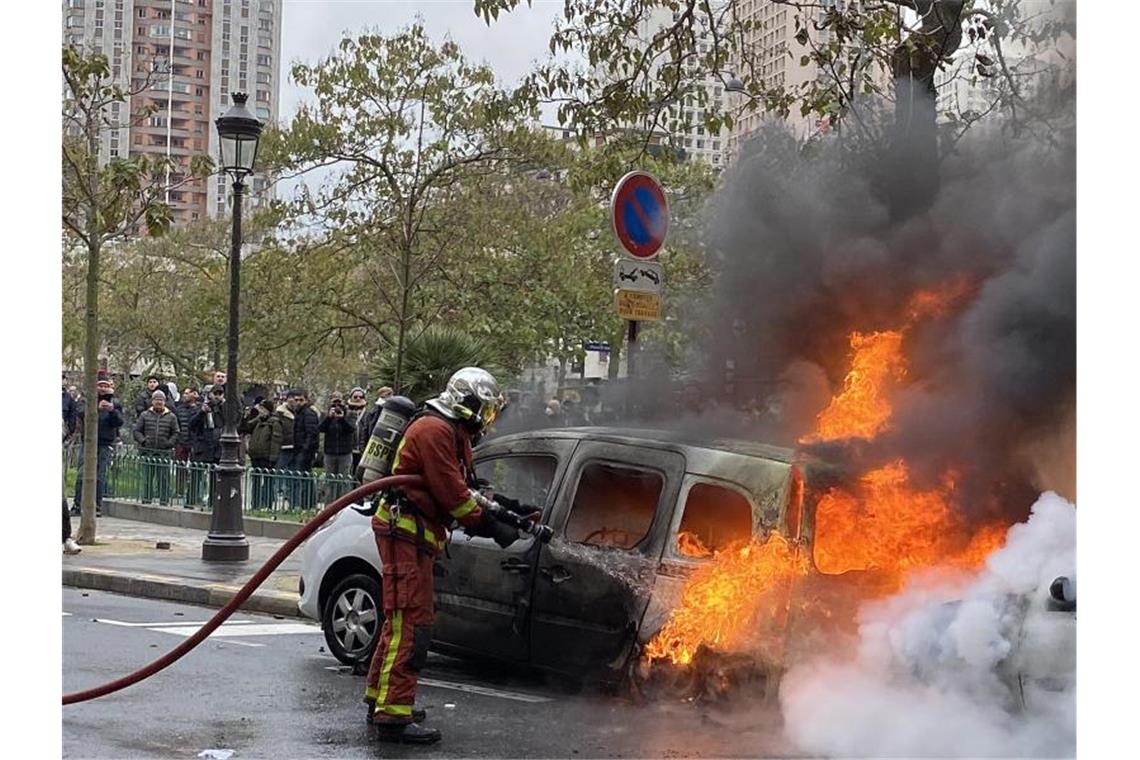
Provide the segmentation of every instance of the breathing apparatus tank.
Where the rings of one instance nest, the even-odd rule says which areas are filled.
[[[398,445],[409,422],[416,412],[415,404],[408,397],[394,396],[384,401],[377,420],[362,454],[358,469],[359,478],[362,484],[387,476],[391,473]]]

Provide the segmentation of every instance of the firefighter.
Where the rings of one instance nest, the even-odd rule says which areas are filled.
[[[423,711],[414,709],[418,672],[425,663],[432,636],[434,559],[447,540],[447,528],[457,521],[470,534],[492,537],[503,547],[518,538],[518,531],[494,520],[477,506],[473,492],[478,486],[472,465],[472,441],[492,424],[505,401],[493,376],[481,368],[467,367],[453,374],[441,395],[426,402],[425,409],[410,421],[396,450],[392,474],[420,474],[426,481],[425,487],[388,491],[379,503],[372,524],[382,565],[382,604],[385,618],[368,674],[365,702],[369,704],[368,722],[378,727],[381,741],[432,744],[441,738],[440,730],[422,726]]]

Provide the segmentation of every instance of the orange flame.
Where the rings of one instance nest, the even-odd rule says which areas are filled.
[[[901,459],[867,472],[860,479],[854,492],[834,487],[825,493],[817,505],[814,558],[819,571],[828,574],[838,574],[854,570],[881,570],[892,574],[895,588],[901,586],[907,571],[943,564],[969,568],[976,565],[1001,544],[1005,532],[997,527],[973,535],[952,507],[954,487],[951,479],[945,477],[942,487],[922,492],[910,486],[907,467]]]
[[[902,353],[902,331],[886,331],[867,334],[852,332],[849,340],[853,352],[852,367],[845,379],[843,391],[832,399],[828,407],[817,416],[817,431],[800,442],[826,441],[852,437],[871,439],[884,430],[891,415],[891,407],[887,399],[888,381],[900,381],[906,374],[906,365]]]
[[[697,535],[689,531],[680,531],[677,536],[677,551],[684,556],[698,558],[705,558],[711,556],[712,552],[706,547]]]
[[[945,316],[951,311],[953,307],[967,296],[974,292],[976,285],[972,280],[964,276],[949,281],[934,288],[918,291],[911,297],[906,311],[908,319],[907,326],[912,325],[919,320]]]
[[[864,473],[851,488],[830,488],[816,504],[813,557],[817,571],[829,575],[868,570],[877,571],[875,583],[864,586],[868,595],[891,593],[916,569],[940,566],[974,569],[1004,542],[1006,527],[992,524],[974,532],[954,508],[956,473],[945,472],[939,486],[923,491],[911,485],[907,463],[900,459]],[[701,645],[725,651],[747,644],[760,649],[779,640],[771,626],[786,618],[790,596],[778,592],[811,571],[810,559],[785,537],[774,533],[768,539],[730,547],[713,554],[712,561],[695,572],[682,591],[681,603],[644,651],[650,659],[667,658],[675,664],[688,664]],[[842,389],[817,417],[816,430],[800,439],[804,443],[856,438],[872,439],[888,429],[892,412],[889,396],[908,371],[902,345],[906,331],[918,321],[943,316],[974,288],[970,280],[963,279],[914,294],[908,304],[902,329],[850,335],[851,365]],[[679,535],[679,551],[689,557],[708,557],[708,550],[693,536]],[[808,609],[800,611],[818,622],[833,616],[828,603],[818,595]]]
[[[756,635],[755,625],[778,619],[782,609],[786,612],[787,598],[770,598],[767,593],[779,589],[784,583],[806,573],[809,566],[806,557],[782,536],[772,533],[768,540],[733,544],[714,555],[714,561],[698,569],[687,582],[682,592],[681,602],[662,629],[647,645],[646,654],[651,659],[667,658],[675,664],[689,664],[700,645],[722,650],[736,648],[745,638]]]

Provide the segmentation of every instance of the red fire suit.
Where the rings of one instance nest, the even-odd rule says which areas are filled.
[[[426,660],[433,619],[433,560],[447,539],[446,528],[455,520],[468,529],[477,526],[484,517],[469,492],[469,474],[473,473],[471,438],[462,426],[430,414],[412,421],[399,444],[392,471],[394,475],[417,474],[424,476],[426,488],[404,488],[403,507],[382,502],[371,522],[382,564],[382,606],[385,618],[366,682],[365,701],[374,702],[373,721],[384,723],[411,723],[419,670]]]

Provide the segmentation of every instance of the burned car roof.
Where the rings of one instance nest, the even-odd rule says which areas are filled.
[[[695,434],[657,429],[606,427],[569,427],[544,429],[510,434],[493,438],[494,442],[505,443],[536,438],[584,439],[660,447],[681,447],[712,450],[792,464],[795,451],[787,448],[737,439],[701,437]]]

